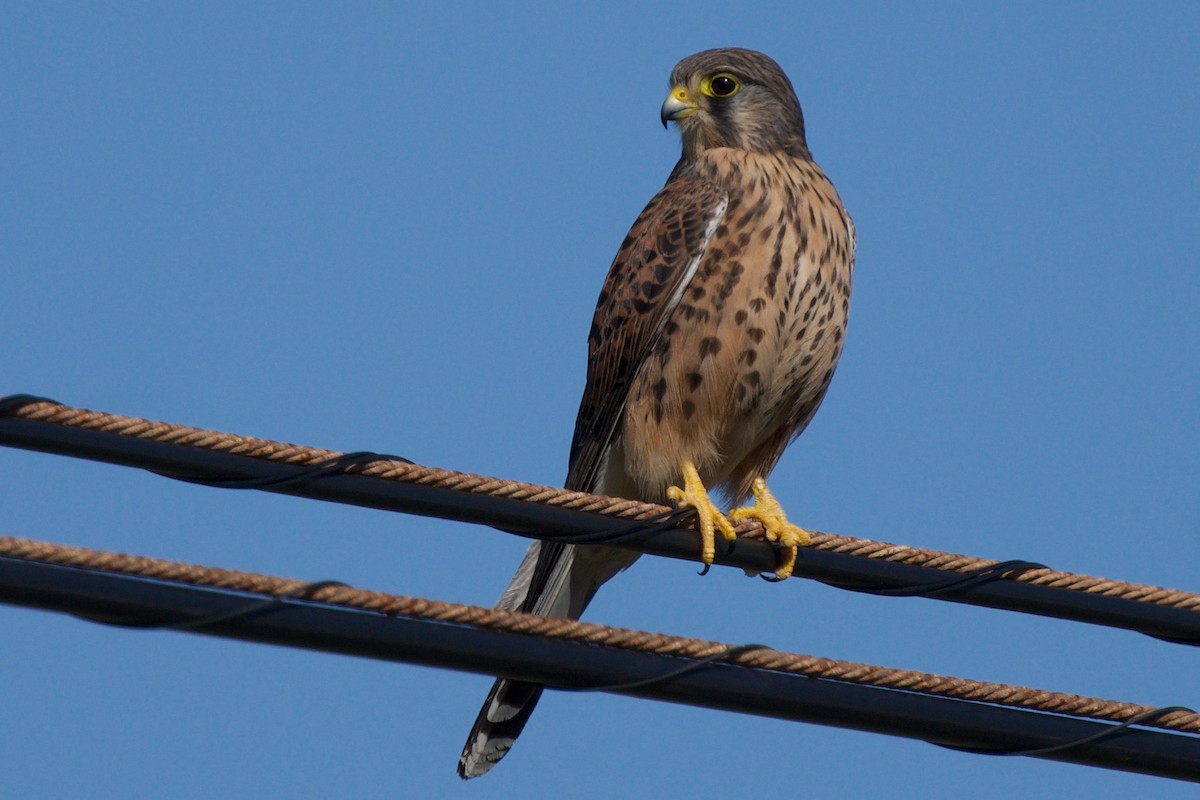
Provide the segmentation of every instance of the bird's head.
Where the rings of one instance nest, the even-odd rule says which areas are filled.
[[[680,61],[672,71],[670,92],[661,109],[661,122],[676,121],[682,136],[684,161],[691,160],[708,148],[727,147],[757,152],[783,151],[801,157],[809,158],[801,108],[790,81],[776,62],[762,53],[743,49],[728,48],[702,51]]]

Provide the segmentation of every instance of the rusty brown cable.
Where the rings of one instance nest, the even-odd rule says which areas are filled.
[[[345,455],[339,452],[70,407],[28,395],[13,395],[0,399],[0,413],[26,419],[294,465],[308,467]],[[390,459],[357,464],[350,469],[355,473],[384,480],[403,482],[593,513],[643,523],[648,519],[661,520],[674,511],[663,506],[424,466]],[[1007,580],[1185,610],[1200,611],[1200,594],[1047,569],[1028,569],[1009,576]],[[993,568],[998,561],[853,537],[814,533],[810,549],[961,574]],[[738,536],[756,539],[766,538],[758,521],[747,520],[738,524]]]
[[[358,589],[329,583],[308,594],[308,601],[407,617],[468,625],[494,630],[695,660],[717,656],[723,663],[922,694],[1118,722],[1141,719],[1156,707],[864,664],[760,648],[738,651],[736,645],[613,627],[573,620],[552,618]],[[311,586],[309,582],[56,544],[12,537],[0,537],[0,556],[36,562],[277,597]],[[1200,733],[1200,714],[1176,708],[1143,725],[1189,733]]]

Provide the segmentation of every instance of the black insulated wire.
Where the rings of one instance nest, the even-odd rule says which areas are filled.
[[[21,418],[11,413],[32,402],[49,401],[29,394],[0,398],[0,445],[84,458],[147,470],[200,483],[264,490],[314,499],[482,524],[525,537],[580,544],[608,544],[649,554],[698,561],[699,545],[695,530],[679,526],[695,512],[689,509],[670,511],[643,521],[618,520],[605,515],[446,488],[373,478],[344,470],[378,459],[377,454],[358,452],[308,467]],[[1033,562],[1009,561],[961,574],[925,567],[802,547],[793,574],[843,589],[881,595],[926,597],[1136,631],[1175,644],[1200,645],[1200,611],[1014,580],[1018,573],[1041,567]],[[762,540],[738,539],[735,548],[720,539],[715,562],[758,574],[771,572],[777,564],[779,548]]]
[[[942,746],[998,754],[1022,755],[1200,783],[1200,736],[1114,723],[741,665],[707,663],[699,658],[681,669],[675,656],[490,629],[462,623],[426,620],[295,598],[263,605],[261,595],[40,562],[0,556],[0,602],[134,624],[177,619],[173,626],[195,633],[486,674],[554,686],[593,686],[624,695],[923,740]],[[187,627],[187,621],[201,622],[201,628]],[[717,654],[718,659],[731,657],[728,650]]]

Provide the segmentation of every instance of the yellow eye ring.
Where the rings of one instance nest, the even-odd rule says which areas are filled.
[[[734,76],[728,73],[719,73],[703,79],[700,90],[706,95],[717,98],[728,98],[737,93],[741,87],[740,81]]]

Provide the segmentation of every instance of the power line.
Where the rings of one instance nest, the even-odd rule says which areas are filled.
[[[1200,736],[1200,714],[1184,709],[1162,709],[804,656],[757,647],[744,647],[359,590],[332,582],[315,584],[0,536],[0,602],[69,613],[112,624],[169,628],[230,638],[497,675],[571,689],[590,688],[633,696],[918,739],[957,749],[1005,755],[1021,755],[1200,782]],[[1152,725],[1156,731],[1097,721],[1096,717]]]
[[[349,454],[74,408],[22,394],[0,399],[0,444],[145,469],[170,477],[229,488],[252,488],[316,499],[491,525],[519,535],[571,542],[602,542],[655,555],[698,561],[699,545],[694,530],[682,526],[681,516],[665,507],[423,466],[396,457],[370,453]],[[995,561],[855,538],[817,534],[811,547],[801,548],[794,574],[846,589],[883,594],[909,594],[1132,630],[1178,643],[1200,644],[1200,595],[1047,569],[1025,562]],[[717,563],[764,573],[773,570],[777,551],[763,539],[757,522],[743,523],[735,546],[717,553]]]

